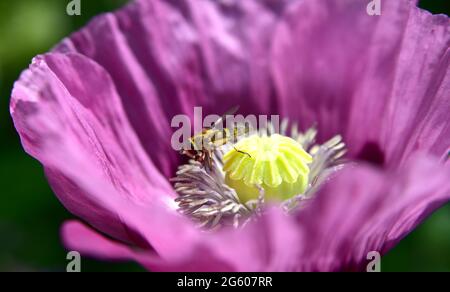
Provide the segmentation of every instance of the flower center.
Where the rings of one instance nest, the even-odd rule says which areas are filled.
[[[191,158],[188,163],[179,166],[176,176],[170,180],[174,183],[175,190],[179,195],[175,200],[178,206],[178,211],[192,219],[198,227],[207,230],[214,230],[223,226],[232,226],[236,228],[243,226],[249,221],[257,219],[264,211],[265,202],[276,203],[288,214],[300,210],[312,200],[320,185],[328,180],[332,174],[338,171],[344,166],[345,162],[342,158],[346,150],[342,138],[338,135],[320,145],[315,142],[317,130],[313,127],[303,132],[299,131],[296,124],[289,125],[288,120],[283,120],[277,133],[271,125],[261,129],[247,137],[238,136],[237,143],[232,139],[221,140],[222,144],[212,140],[212,149],[190,151],[187,156]]]
[[[274,134],[270,136],[264,136],[254,135],[243,139],[233,146],[236,146],[228,151],[223,158],[225,177],[226,184],[234,189],[242,203],[252,200],[258,199],[261,189],[264,189],[264,196],[265,200],[274,201],[283,201],[304,192],[308,184],[308,178],[310,171],[309,165],[312,161],[312,157],[303,148],[296,140],[279,134]]]

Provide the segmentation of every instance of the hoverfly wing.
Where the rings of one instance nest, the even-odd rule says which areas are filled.
[[[236,123],[233,128],[230,134],[231,134],[231,137],[230,137],[233,143],[236,143],[239,139],[239,138],[248,136],[250,134],[251,130],[251,128],[249,124],[247,123],[240,123],[238,124]]]
[[[226,112],[221,116],[224,117],[228,115],[233,115],[239,110],[240,106],[239,105],[235,105],[237,106],[234,106],[231,108]]]
[[[238,105],[236,105],[228,110],[217,120],[212,124],[211,129],[213,129],[215,128],[225,120],[227,115],[233,115],[238,111],[240,106]]]

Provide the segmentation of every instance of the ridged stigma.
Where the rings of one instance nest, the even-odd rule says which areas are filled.
[[[304,192],[307,186],[310,169],[308,165],[312,162],[312,157],[303,148],[298,142],[291,138],[277,134],[269,136],[264,136],[254,135],[243,139],[236,144],[234,149],[229,150],[223,157],[225,177],[225,182],[231,187],[235,189],[242,203],[259,198],[260,188],[264,189],[265,199],[269,201],[283,201]]]

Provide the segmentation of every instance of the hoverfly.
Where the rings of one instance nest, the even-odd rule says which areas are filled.
[[[219,130],[218,126],[225,120],[226,116],[235,114],[239,108],[239,106],[235,106],[229,110],[224,114],[209,127],[203,128],[201,132],[191,137],[189,141],[191,148],[189,149],[182,149],[180,153],[187,156],[192,159],[199,162],[204,166],[206,166],[210,169],[212,169],[213,153],[216,148],[224,145],[231,141],[237,142],[237,138],[250,132],[249,124],[242,125],[235,123],[231,130],[225,127]],[[252,157],[248,153],[238,150],[233,146],[234,150],[245,155]]]

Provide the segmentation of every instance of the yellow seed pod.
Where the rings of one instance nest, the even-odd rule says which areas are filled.
[[[236,149],[232,149],[225,154],[223,158],[224,164],[225,179],[227,184],[236,190],[240,200],[244,203],[250,200],[258,198],[259,194],[258,186],[262,187],[265,192],[265,198],[269,201],[282,201],[304,192],[308,183],[309,168],[308,164],[312,162],[312,158],[303,148],[300,144],[291,138],[281,135],[276,134],[269,136],[262,136],[254,135],[243,139],[235,145]]]

